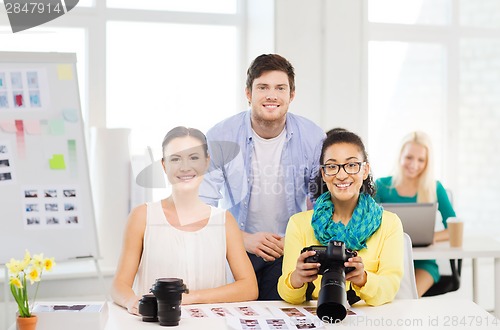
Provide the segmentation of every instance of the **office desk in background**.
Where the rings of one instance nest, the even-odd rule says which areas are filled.
[[[494,258],[494,313],[497,318],[500,318],[500,241],[492,237],[485,235],[468,236],[465,233],[462,248],[451,248],[448,241],[436,243],[426,247],[413,248],[413,260],[441,259],[472,259],[472,273],[473,285],[472,289],[474,302],[478,303],[478,283],[479,279],[478,272],[479,271],[478,262],[478,258]],[[484,285],[490,285],[489,283]]]

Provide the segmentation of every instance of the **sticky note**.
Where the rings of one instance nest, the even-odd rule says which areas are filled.
[[[64,109],[63,112],[63,116],[66,121],[71,122],[78,122],[78,114],[77,110],[73,109]]]
[[[16,133],[17,131],[15,121],[9,120],[3,120],[5,121],[0,121],[0,127],[4,132],[9,133]]]
[[[25,120],[24,123],[24,125],[26,133],[34,135],[38,135],[42,133],[42,128],[39,120]]]
[[[52,159],[49,160],[49,163],[50,169],[56,170],[61,169],[65,169],[66,167],[64,159],[64,155],[60,154],[54,154],[52,158]]]
[[[49,131],[51,135],[64,135],[65,130],[64,127],[64,121],[61,119],[52,119],[54,120],[49,120]]]
[[[57,68],[58,76],[59,80],[73,80],[73,69],[71,65],[69,64],[59,64]]]

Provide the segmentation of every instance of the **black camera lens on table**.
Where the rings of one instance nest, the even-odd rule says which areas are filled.
[[[142,320],[145,322],[156,322],[158,321],[157,314],[157,302],[156,298],[152,293],[143,295],[141,299],[139,300],[138,311],[142,316]]]
[[[343,242],[339,241],[330,241],[327,246],[317,246],[315,245],[303,248],[301,253],[308,251],[315,251],[316,254],[305,259],[305,263],[320,263],[321,265],[318,274],[322,275],[321,285],[317,305],[317,315],[323,321],[329,323],[335,323],[344,319],[347,314],[347,297],[345,287],[345,274],[355,269],[352,267],[345,267],[344,264],[348,259],[357,255],[357,252],[346,248]]]
[[[151,294],[144,295],[139,301],[139,312],[143,317],[143,322],[152,322],[159,321],[161,326],[178,326],[181,316],[181,310],[180,306],[182,301],[182,293],[188,293],[189,291],[181,278],[158,278],[150,290]]]

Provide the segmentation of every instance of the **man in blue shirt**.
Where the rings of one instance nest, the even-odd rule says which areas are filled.
[[[237,220],[243,235],[245,248],[254,267],[259,285],[259,300],[280,300],[277,290],[277,281],[281,274],[283,242],[287,224],[290,216],[305,209],[309,191],[313,189],[314,179],[318,171],[321,145],[326,133],[321,128],[308,119],[289,113],[288,108],[295,95],[294,68],[285,58],[275,54],[265,54],[257,57],[252,63],[247,71],[246,96],[251,109],[232,116],[217,124],[207,132],[207,136],[211,160],[210,168],[200,189],[200,195],[207,202],[216,206],[220,199],[220,206],[229,210]]]

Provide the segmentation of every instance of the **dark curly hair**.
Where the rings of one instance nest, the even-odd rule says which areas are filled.
[[[363,161],[368,162],[368,156],[364,144],[358,135],[345,129],[336,129],[329,131],[327,136],[323,142],[320,158],[320,164],[323,164],[324,156],[326,149],[332,145],[342,143],[347,143],[356,145],[363,155]],[[329,190],[326,185],[321,176],[321,171],[318,171],[318,174],[315,179],[314,183],[314,187],[309,187],[315,201],[321,194]],[[359,193],[366,193],[374,197],[376,190],[372,175],[370,172],[365,180],[364,179]]]

